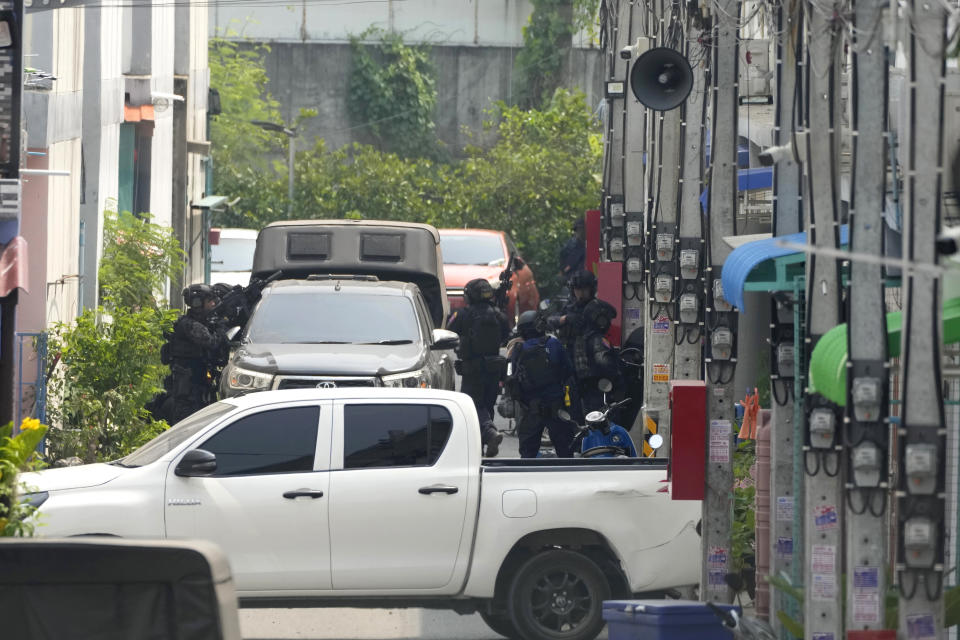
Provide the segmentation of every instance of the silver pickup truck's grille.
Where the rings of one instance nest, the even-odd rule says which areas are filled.
[[[325,388],[354,387],[372,387],[379,386],[378,378],[372,377],[334,377],[328,376],[324,377],[314,376],[279,376],[276,380],[274,388],[279,390],[290,389]]]

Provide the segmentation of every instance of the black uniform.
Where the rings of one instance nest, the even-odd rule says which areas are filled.
[[[574,226],[574,236],[569,239],[561,249],[559,257],[561,276],[564,278],[568,278],[583,269],[585,265],[585,242],[582,237],[584,225],[583,220],[577,220]]]
[[[466,308],[455,313],[451,319],[448,328],[460,335],[460,344],[457,351],[458,355],[457,368],[462,377],[460,390],[473,399],[481,425],[488,456],[495,455],[501,436],[493,425],[493,410],[499,391],[499,385],[505,374],[506,362],[499,354],[500,345],[505,341],[509,333],[509,327],[504,315],[492,305],[493,290],[487,281],[477,279],[466,284],[465,293],[470,303]]]

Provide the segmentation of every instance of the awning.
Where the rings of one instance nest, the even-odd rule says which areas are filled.
[[[745,312],[743,295],[749,277],[756,267],[767,261],[786,256],[796,256],[799,263],[805,262],[805,256],[802,252],[779,245],[781,239],[794,244],[808,244],[806,231],[779,237],[771,237],[742,244],[731,252],[724,263],[721,276],[725,298],[742,312]],[[848,245],[848,225],[843,225],[840,229],[840,245]],[[777,277],[775,281],[787,280]]]
[[[152,104],[148,104],[136,106],[125,104],[124,107],[124,121],[128,122],[154,121],[154,108]]]
[[[16,288],[22,289],[24,292],[28,292],[28,278],[27,241],[21,236],[16,236],[0,250],[0,297],[6,297]]]

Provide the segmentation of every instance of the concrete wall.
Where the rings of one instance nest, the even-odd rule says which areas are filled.
[[[316,108],[320,116],[309,120],[299,147],[303,148],[315,137],[325,138],[328,148],[336,148],[353,141],[370,142],[368,130],[350,120],[347,105],[348,86],[353,54],[348,44],[310,42],[304,43],[279,42],[271,44],[271,51],[265,55],[265,65],[270,81],[268,89],[280,103],[283,118],[290,122],[302,108]],[[499,100],[510,102],[514,59],[518,50],[506,47],[439,46],[433,48],[431,56],[437,73],[437,105],[435,115],[438,136],[456,153],[468,142],[464,127],[479,135],[486,109]],[[570,86],[585,90],[590,107],[597,106],[603,97],[602,64],[599,51],[594,49],[573,49],[570,55]],[[476,144],[478,140],[474,138],[469,141]]]
[[[348,42],[351,35],[357,35],[373,26],[402,33],[407,42],[424,42],[441,45],[473,45],[503,47],[518,47],[522,45],[522,29],[532,11],[530,0],[391,0],[363,5],[361,9],[348,3],[259,4],[254,5],[222,0],[210,4],[210,34],[228,36],[232,34],[250,39],[277,42]],[[590,46],[587,34],[578,34],[575,38],[576,46]]]

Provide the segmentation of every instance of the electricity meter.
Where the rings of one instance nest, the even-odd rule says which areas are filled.
[[[931,568],[935,565],[937,542],[937,532],[933,522],[927,517],[913,517],[904,522],[903,533],[903,540],[905,555],[905,564],[911,568]]]
[[[728,312],[732,310],[732,306],[724,297],[722,281],[719,279],[713,280],[713,302],[714,310],[720,312]]]
[[[688,324],[697,324],[699,318],[698,299],[695,293],[685,293],[680,296],[679,303],[679,315],[681,323]]]
[[[641,221],[627,221],[626,226],[627,244],[630,246],[643,246],[643,231]]]
[[[860,422],[872,422],[878,420],[880,416],[881,388],[881,381],[877,378],[867,378],[862,377],[853,379],[852,388],[852,397],[855,419]]]
[[[657,261],[667,262],[672,261],[674,252],[674,235],[667,233],[661,233],[656,236]]]
[[[812,448],[819,449],[827,449],[833,446],[836,423],[836,417],[833,411],[826,408],[818,408],[811,411],[809,419],[809,428],[810,444]]]
[[[914,443],[906,445],[904,466],[907,479],[907,486],[909,493],[916,495],[929,495],[935,493],[937,482],[938,449],[936,445],[928,443]]]
[[[624,203],[611,203],[609,211],[610,213],[610,224],[614,227],[623,227],[625,219]]]
[[[882,457],[880,449],[875,443],[867,441],[862,443],[852,450],[851,464],[853,473],[854,485],[861,487],[875,487],[880,485]]]
[[[609,243],[609,257],[611,261],[622,261],[624,258],[624,244],[622,238],[612,238]]]
[[[782,378],[794,377],[795,357],[795,348],[793,344],[779,344],[776,349],[777,367],[778,376]]]
[[[671,301],[673,294],[673,277],[669,275],[660,275],[655,278],[654,287],[654,298],[657,302],[666,303]]]
[[[695,249],[684,249],[680,251],[679,265],[681,278],[686,279],[696,279],[699,272],[699,252]]]
[[[627,282],[643,282],[643,269],[641,259],[637,257],[629,257],[626,262],[626,266]]]
[[[714,360],[728,360],[732,357],[733,343],[733,335],[731,330],[725,327],[721,327],[714,330],[711,335],[711,355]]]

